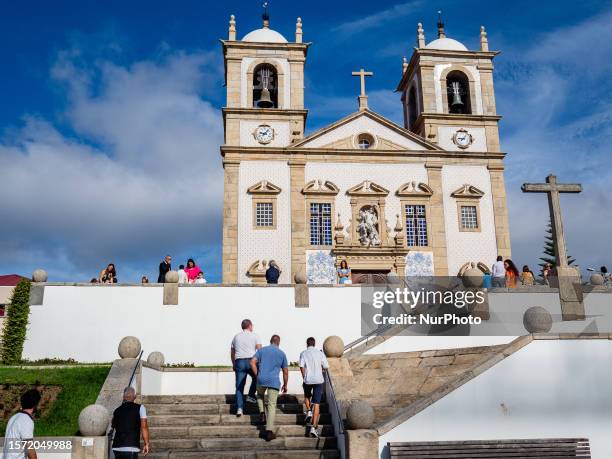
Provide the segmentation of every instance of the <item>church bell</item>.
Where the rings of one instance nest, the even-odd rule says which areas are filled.
[[[271,108],[275,105],[274,104],[271,98],[269,89],[267,88],[263,88],[261,93],[261,97],[257,102],[257,107],[262,108]]]
[[[452,87],[451,85],[453,99],[451,105],[453,107],[461,106],[464,105],[464,104],[461,98],[461,90],[460,86],[458,82],[452,82]]]

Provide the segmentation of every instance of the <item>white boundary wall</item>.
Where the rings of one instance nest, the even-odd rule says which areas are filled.
[[[338,287],[309,287],[310,304],[309,308],[295,308],[294,303],[294,288],[290,286],[179,286],[179,304],[175,307],[162,305],[163,287],[156,284],[104,286],[98,285],[50,284],[45,286],[43,305],[33,305],[23,355],[26,359],[53,358],[73,358],[81,362],[111,362],[117,357],[117,345],[123,336],[132,335],[140,338],[146,358],[151,351],[162,351],[168,363],[192,362],[198,365],[230,365],[229,347],[232,337],[239,331],[241,319],[249,318],[254,322],[255,330],[266,344],[273,333],[281,335],[281,346],[290,361],[296,362],[308,336],[315,336],[319,347],[327,336],[338,335],[348,344],[361,336],[361,290],[358,286]],[[368,353],[399,352],[501,344],[510,341],[520,330],[500,336],[469,336],[463,337],[403,336],[391,338]],[[532,306],[544,306],[559,322],[561,311],[557,292],[489,293],[489,303],[492,317],[512,313],[511,321],[520,325],[525,310]],[[612,293],[591,293],[584,298],[588,315],[598,314],[596,328],[603,333],[612,329]],[[574,332],[591,331],[593,318],[584,321],[556,323],[552,332]],[[480,333],[494,324],[482,323]],[[490,335],[500,335],[497,324]]]
[[[612,380],[612,340],[536,340],[387,433],[379,438],[379,449],[383,458],[388,457],[387,442],[540,438],[585,437],[590,439],[593,459],[606,459],[612,457],[612,443],[609,436],[612,431],[612,392],[609,385]]]

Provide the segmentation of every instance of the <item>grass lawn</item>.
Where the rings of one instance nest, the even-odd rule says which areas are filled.
[[[110,369],[110,365],[105,366],[61,368],[33,369],[0,366],[0,395],[7,394],[6,385],[17,385],[21,384],[51,386],[61,386],[61,390],[53,404],[37,420],[35,427],[35,436],[62,436],[75,435],[78,431],[78,417],[81,410],[86,406],[95,402],[104,381]],[[0,436],[4,435],[7,419],[0,419]],[[13,412],[19,408],[17,403]]]

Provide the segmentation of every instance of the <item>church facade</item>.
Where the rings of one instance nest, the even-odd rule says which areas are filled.
[[[353,73],[362,80],[357,111],[313,133],[305,135],[307,112],[304,106],[304,72],[309,44],[302,41],[302,21],[298,18],[293,43],[269,27],[269,18],[264,14],[263,27],[237,39],[235,17],[230,19],[228,40],[222,40],[225,68],[227,99],[223,112],[225,138],[221,150],[224,170],[223,283],[262,283],[268,263],[273,259],[282,271],[279,283],[292,283],[296,275],[305,275],[309,283],[336,283],[336,269],[344,259],[351,268],[354,282],[376,281],[390,274],[455,276],[474,262],[483,268],[499,256],[510,257],[510,245],[504,176],[504,154],[500,149],[493,79],[493,60],[497,52],[489,51],[486,31],[481,27],[479,50],[468,50],[463,44],[445,36],[443,23],[438,23],[438,38],[426,44],[422,26],[418,25],[416,46],[409,61],[404,60],[397,90],[401,96],[397,109],[404,111],[403,127],[369,109],[364,79],[372,73],[362,70]]]

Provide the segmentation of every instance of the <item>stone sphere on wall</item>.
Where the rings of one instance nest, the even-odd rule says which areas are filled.
[[[45,270],[41,269],[37,269],[33,272],[32,277],[32,281],[36,283],[42,283],[47,281],[48,277],[47,273]]]
[[[156,351],[151,353],[150,353],[147,359],[147,363],[154,366],[159,367],[163,366],[165,362],[165,360],[164,355],[160,352]]]
[[[603,285],[605,280],[604,281],[604,277],[600,274],[592,274],[590,278],[590,284],[593,285]]]
[[[122,339],[119,344],[118,349],[119,356],[123,359],[124,358],[137,358],[141,351],[141,344],[138,338],[131,336],[127,336]]]
[[[109,423],[109,418],[110,418],[108,410],[103,405],[92,404],[84,408],[79,415],[78,420],[79,431],[82,436],[102,436],[106,434]]]
[[[306,284],[307,282],[307,278],[304,272],[303,271],[299,271],[295,273],[294,278],[294,282],[297,284]]]
[[[351,403],[347,411],[348,428],[352,430],[363,429],[367,429],[371,428],[374,422],[374,410],[368,403],[362,400],[356,400]]]
[[[338,358],[342,356],[344,351],[344,345],[343,341],[340,337],[336,336],[330,336],[325,339],[323,346],[323,350],[326,356],[332,358]]]
[[[526,330],[530,333],[546,333],[550,331],[552,327],[552,316],[545,308],[538,306],[530,307],[525,313],[523,319],[523,323]]]
[[[178,273],[177,271],[168,271],[165,276],[165,283],[178,283],[179,278]]]
[[[464,286],[470,288],[479,288],[483,286],[484,280],[484,276],[483,272],[479,269],[475,267],[471,267],[466,270],[463,274],[462,278]]]

